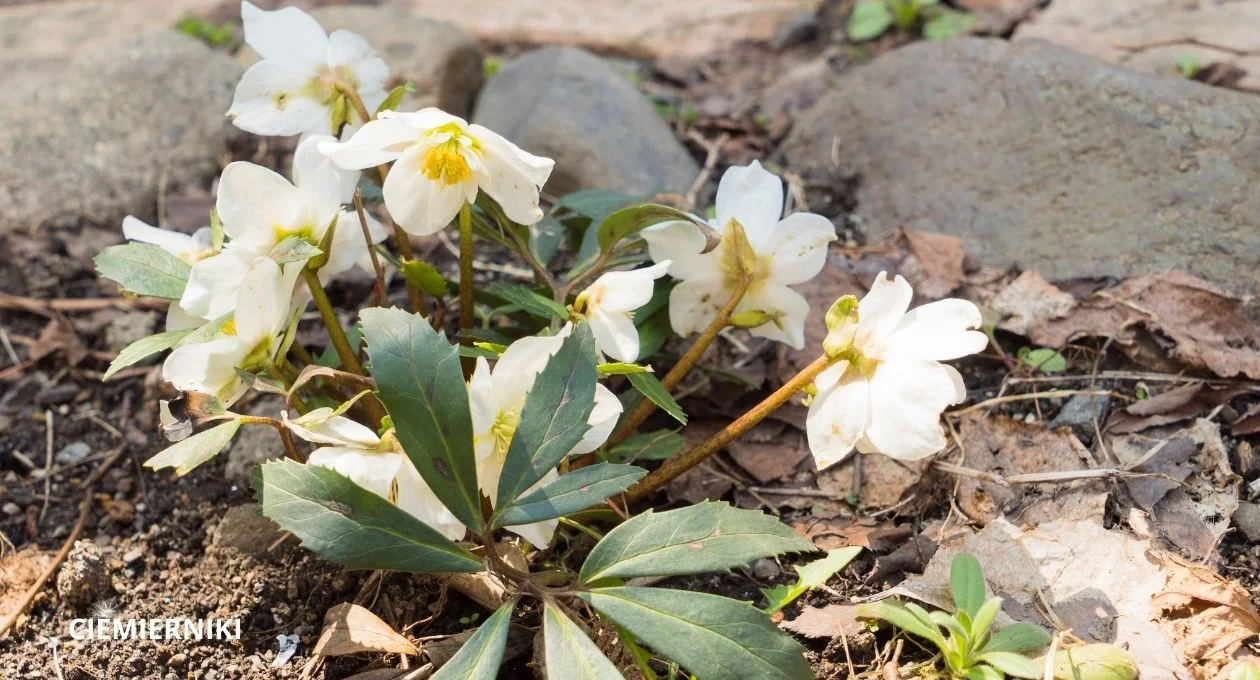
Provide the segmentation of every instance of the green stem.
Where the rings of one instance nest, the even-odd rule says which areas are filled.
[[[302,273],[318,309],[331,341],[340,358],[342,365],[347,371],[361,375],[366,375],[363,367],[342,328],[329,299],[316,273],[307,268]]]
[[[790,380],[756,406],[741,416],[705,442],[667,461],[660,467],[629,488],[625,496],[627,503],[638,501],[699,464],[756,425],[784,404],[796,393],[810,384],[825,370],[840,360],[824,355],[814,361]]]
[[[474,239],[472,221],[471,204],[465,203],[461,208],[458,216],[459,230],[459,267],[460,271],[459,290],[459,329],[462,331],[473,327],[475,320],[473,294],[473,251]]]

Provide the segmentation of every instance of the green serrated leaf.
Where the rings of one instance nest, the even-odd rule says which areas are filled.
[[[762,610],[770,614],[783,609],[809,590],[823,586],[831,577],[849,564],[861,551],[860,547],[854,546],[830,550],[826,557],[795,568],[798,574],[797,583],[762,590],[768,601],[768,606]]]
[[[477,533],[484,527],[476,470],[468,395],[461,368],[458,350],[419,316],[399,309],[374,308],[361,311],[362,328],[379,396],[396,426],[396,434],[405,451],[432,490],[460,521]]]
[[[485,289],[491,294],[519,307],[526,312],[545,319],[557,318],[568,319],[568,312],[562,305],[523,286],[499,281],[491,284]]]
[[[123,291],[131,294],[177,300],[182,296],[190,271],[190,266],[170,253],[152,244],[133,242],[109,247],[101,251],[94,259],[98,274],[119,284]]]
[[[598,371],[601,376],[616,375],[627,375],[633,373],[649,373],[654,371],[651,367],[634,363],[626,362],[605,362],[597,366]]]
[[[156,470],[173,467],[177,475],[182,476],[217,455],[231,442],[241,425],[241,420],[232,419],[183,440],[167,448],[150,458],[144,463],[145,467]]]
[[[323,254],[320,248],[311,243],[304,238],[297,236],[289,236],[277,244],[268,255],[278,264],[285,264],[297,262],[303,262],[319,256]]]
[[[173,348],[182,340],[193,333],[195,329],[189,329],[165,332],[143,338],[132,343],[122,350],[110,364],[103,376],[101,381],[107,381],[120,370],[133,365],[154,354]]]
[[[973,619],[986,599],[986,589],[982,569],[976,557],[970,553],[960,552],[954,558],[951,564],[950,587],[956,608]]]
[[[620,209],[608,215],[599,225],[597,235],[598,246],[601,252],[607,252],[621,240],[637,233],[648,227],[665,222],[674,221],[684,221],[704,225],[698,222],[692,215],[667,206],[654,204],[643,204]]]
[[[582,439],[590,427],[587,421],[593,408],[597,375],[594,362],[594,337],[589,324],[578,324],[563,341],[560,348],[538,375],[526,396],[519,422],[509,446],[499,481],[495,506],[500,508],[508,506],[559,464]]]
[[[580,627],[552,602],[547,602],[543,613],[544,657],[545,676],[552,680],[609,680],[623,677],[614,664],[605,656]]]
[[[653,374],[644,372],[627,374],[628,380],[638,391],[681,424],[687,425],[687,416],[680,406]]]
[[[984,648],[985,651],[1023,652],[1043,648],[1049,644],[1050,640],[1049,634],[1036,625],[1024,622],[1017,622],[993,633]]]
[[[1042,670],[1035,661],[1024,656],[1010,652],[986,652],[979,655],[976,659],[994,667],[1005,674],[1020,678],[1025,678],[1031,680],[1039,680],[1042,676]]]
[[[502,662],[508,635],[510,621],[515,602],[511,600],[500,607],[464,644],[431,678],[431,680],[495,680]]]
[[[445,295],[447,291],[447,283],[435,266],[421,260],[406,260],[401,263],[401,271],[406,281],[414,287],[436,297]]]
[[[813,544],[773,517],[758,511],[738,509],[722,502],[706,502],[683,508],[658,513],[650,510],[634,517],[610,531],[589,554],[580,572],[581,581],[588,583],[611,577],[629,578],[644,576],[684,575],[727,570],[748,564],[755,559],[792,552],[807,552],[815,550]]]
[[[862,0],[855,5],[846,22],[846,32],[850,40],[859,42],[873,39],[883,34],[892,25],[894,18],[884,0]]]
[[[608,450],[605,455],[608,460],[632,462],[638,460],[663,460],[671,457],[682,449],[685,441],[680,433],[670,430],[658,430],[650,432],[635,434]]]
[[[780,631],[764,614],[746,603],[710,594],[655,588],[629,587],[613,587],[594,590],[577,595],[600,613],[625,629],[660,654],[678,663],[701,680],[792,680],[812,678],[813,674],[804,657],[804,647]]]
[[[539,489],[528,493],[505,508],[498,515],[496,526],[517,526],[560,517],[588,508],[624,490],[646,474],[646,470],[630,465],[601,463],[585,467],[566,474]]]
[[[256,489],[262,505],[262,513],[301,539],[302,545],[323,557],[354,569],[386,569],[425,573],[467,573],[483,570],[479,559],[416,518],[379,496],[356,485],[349,479],[331,469],[284,460],[266,462],[262,467],[261,486]]]

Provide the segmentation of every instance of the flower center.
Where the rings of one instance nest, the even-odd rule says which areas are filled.
[[[235,318],[227,320],[220,329],[220,332],[225,335],[232,336],[236,336],[237,332]]]
[[[737,221],[732,218],[719,245],[719,265],[726,286],[733,289],[739,286],[741,280],[746,273],[751,279],[749,288],[752,289],[769,277],[771,260],[755,252]]]
[[[457,134],[446,141],[433,146],[423,155],[421,171],[428,179],[449,186],[459,184],[466,181],[471,177],[472,171],[463,153],[460,136]]]
[[[491,456],[495,463],[501,465],[505,463],[508,450],[516,429],[520,421],[520,410],[517,406],[499,413],[490,428],[489,435],[492,439],[493,445]]]
[[[325,105],[331,105],[339,94],[346,89],[358,90],[358,80],[351,68],[342,64],[334,68],[326,66],[320,67],[316,72],[315,76],[309,80],[301,93]]]

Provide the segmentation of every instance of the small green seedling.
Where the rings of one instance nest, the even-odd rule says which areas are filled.
[[[985,598],[986,590],[982,569],[976,557],[968,553],[959,553],[952,562],[950,585],[956,611],[953,615],[940,611],[929,612],[914,603],[900,603],[887,600],[858,606],[858,615],[863,618],[883,620],[907,632],[932,642],[938,649],[951,677],[973,680],[999,680],[1007,675],[1035,680],[1042,677],[1044,669],[1022,653],[1040,650],[1049,644],[1050,636],[1038,626],[1021,622],[993,631],[992,625],[1001,607],[1002,598]]]
[[[875,39],[893,27],[906,33],[921,25],[921,37],[932,40],[943,39],[970,32],[976,23],[975,16],[970,13],[940,6],[939,0],[860,0],[851,12],[846,25],[846,31],[851,41],[858,42]]]
[[[762,610],[768,614],[772,614],[783,609],[809,590],[823,586],[830,578],[848,565],[861,551],[861,547],[845,547],[829,551],[827,556],[804,565],[794,567],[798,574],[798,579],[796,583],[761,589],[769,604]]]
[[[1179,74],[1183,77],[1188,79],[1192,79],[1202,70],[1202,66],[1199,62],[1197,58],[1192,55],[1182,55],[1176,58],[1174,64]]]
[[[203,41],[212,47],[219,47],[225,45],[235,37],[236,31],[235,25],[230,21],[217,25],[204,19],[193,17],[185,17],[176,23],[176,30],[189,36]]]
[[[1040,348],[1022,347],[1017,354],[1019,360],[1025,367],[1044,374],[1052,374],[1063,373],[1067,368],[1067,359],[1060,353],[1050,348]]]

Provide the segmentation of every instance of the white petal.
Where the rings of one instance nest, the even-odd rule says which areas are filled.
[[[453,125],[461,131],[466,131],[469,126],[464,119],[445,112],[435,107],[427,107],[418,111],[412,112],[401,112],[391,111],[382,113],[380,119],[394,119],[404,123],[417,131],[421,135],[426,134],[439,127]]]
[[[238,337],[252,346],[271,339],[286,327],[289,318],[294,283],[303,265],[296,263],[282,267],[269,257],[258,257],[251,265],[238,294],[235,320]]]
[[[229,164],[221,175],[216,206],[225,234],[236,241],[235,246],[247,245],[259,251],[258,255],[265,255],[276,242],[276,228],[294,225],[301,217],[305,204],[303,196],[288,180],[271,170],[251,163],[238,161]]]
[[[235,309],[237,294],[255,255],[252,251],[230,244],[219,254],[199,261],[191,268],[189,278],[179,303],[183,310],[192,316],[204,319],[215,319]]]
[[[941,412],[947,406],[958,401],[960,376],[950,367],[928,361],[889,361],[879,364],[871,381],[872,416],[866,435],[872,445],[880,452],[891,457],[904,460],[918,459],[942,450],[947,443],[939,421]]]
[[[788,285],[808,281],[818,274],[826,263],[828,243],[836,239],[835,227],[827,218],[811,213],[795,213],[782,220],[775,230],[772,242],[767,244],[770,250],[771,266],[770,278],[777,283]]]
[[[293,182],[302,193],[314,197],[336,197],[337,204],[347,204],[351,202],[360,176],[359,171],[343,169],[319,150],[320,144],[337,142],[330,135],[311,135],[304,138],[295,151],[291,171]]]
[[[330,247],[329,260],[319,271],[321,281],[325,281],[351,268],[363,257],[367,254],[367,246],[356,211],[340,211],[336,224],[336,230]],[[369,217],[368,221],[370,233],[374,221]],[[375,243],[383,239],[376,238]]]
[[[673,288],[670,295],[669,312],[671,326],[675,332],[684,337],[690,334],[700,332],[710,324],[730,297],[730,292],[726,290],[723,280],[720,275],[688,279],[681,282]]]
[[[769,322],[748,331],[753,335],[784,343],[795,349],[803,349],[805,342],[804,329],[806,320],[810,310],[809,305],[805,298],[791,288],[770,283],[765,283],[747,292],[737,306],[735,312],[758,310],[779,315],[777,322]]]
[[[495,396],[492,374],[489,364],[484,357],[477,357],[475,368],[468,384],[469,404],[474,439],[478,441],[478,460],[487,455],[490,449],[481,444],[489,444],[486,437],[499,412],[499,404]]]
[[[214,396],[227,407],[244,393],[244,387],[236,373],[236,369],[244,360],[251,348],[232,336],[224,336],[204,343],[195,343],[176,348],[163,363],[163,379],[182,392],[200,392]]]
[[[290,59],[268,59],[252,65],[242,77],[236,88],[233,101],[227,115],[238,128],[259,135],[287,136],[311,131],[331,133],[331,110],[322,102],[303,94],[309,82],[316,77],[316,73],[304,63]]]
[[[587,421],[589,428],[577,446],[571,451],[569,455],[577,455],[591,452],[603,446],[612,433],[623,410],[623,406],[616,396],[608,388],[601,384],[596,384],[594,407]]]
[[[264,60],[280,58],[300,59],[313,64],[323,62],[325,58],[327,35],[315,19],[296,7],[287,7],[274,11],[265,11],[246,1],[242,3],[241,14],[246,43],[258,53]]]
[[[288,427],[297,435],[308,442],[371,449],[379,445],[380,440],[373,430],[349,418],[342,416],[333,416],[333,409],[329,407],[322,407],[313,410],[295,419],[288,421]]]
[[[319,150],[327,155],[338,165],[343,168],[358,170],[377,166],[395,160],[405,151],[419,140],[421,132],[398,117],[381,115],[383,116],[362,126],[348,141],[341,143],[333,143],[325,142],[319,145]]]
[[[868,292],[859,302],[859,331],[854,343],[861,346],[871,341],[879,342],[886,338],[901,321],[913,296],[913,290],[907,281],[899,275],[890,281],[885,272],[880,272]]]
[[[649,254],[653,261],[658,263],[669,262],[668,273],[674,278],[683,280],[720,274],[718,267],[718,255],[716,250],[709,253],[700,254],[706,243],[705,236],[694,223],[682,221],[673,221],[658,224],[643,230],[640,234],[648,244]]]
[[[887,339],[886,352],[891,356],[941,361],[954,359],[983,351],[988,344],[988,337],[982,332],[973,329],[981,327],[982,319],[979,309],[969,301],[952,298],[930,303],[910,310]]]
[[[383,90],[390,76],[389,66],[362,36],[346,30],[335,30],[328,37],[326,61],[329,66],[349,66],[358,80],[357,90],[362,98],[365,92],[378,92]]]
[[[443,505],[412,464],[403,454],[393,454],[402,459],[396,478],[397,490],[396,504],[399,508],[407,512],[451,540],[460,540],[466,532],[466,527]]]
[[[558,352],[563,342],[564,336],[558,334],[551,336],[527,336],[512,342],[496,362],[494,371],[497,376],[502,375],[515,382],[527,384],[526,391],[532,384],[534,379],[552,356]]]
[[[357,485],[389,501],[394,480],[404,462],[400,454],[371,452],[355,447],[341,447],[336,446],[317,449],[308,457],[308,464],[329,468],[348,478]]]
[[[206,319],[194,316],[185,311],[177,302],[172,302],[167,310],[165,328],[167,332],[190,329],[194,329],[204,324]]]
[[[784,205],[783,184],[778,177],[762,168],[759,162],[753,161],[749,166],[733,166],[727,169],[720,180],[716,198],[716,210],[717,226],[723,233],[729,220],[734,218],[742,225],[750,242],[759,253],[764,246],[773,246],[769,243],[772,234],[781,217]]]
[[[652,266],[629,271],[616,271],[604,273],[583,293],[590,298],[598,298],[589,302],[608,312],[631,312],[646,304],[652,297],[655,280],[665,275],[671,262],[665,260]]]
[[[483,188],[504,210],[507,217],[521,224],[533,224],[542,218],[542,212],[538,206],[541,187],[545,184],[554,166],[554,160],[530,154],[496,133],[479,125],[471,125],[468,132],[480,144],[481,158],[486,170]]]
[[[591,309],[587,319],[594,335],[598,351],[618,361],[627,362],[634,362],[638,357],[640,346],[638,331],[629,315],[621,312],[606,312],[599,307]]]
[[[151,226],[128,214],[122,221],[122,229],[124,237],[129,240],[152,244],[179,258],[195,255],[202,249],[192,236],[183,233]]]
[[[409,233],[423,236],[434,234],[449,224],[456,216],[462,206],[475,200],[478,187],[473,179],[453,185],[447,185],[427,178],[421,170],[422,154],[428,150],[421,146],[414,146],[406,151],[394,165],[383,185],[383,195],[386,206],[395,221]]]
[[[806,420],[806,426],[808,442],[818,470],[822,470],[843,460],[849,455],[867,427],[871,413],[869,385],[865,380],[856,379],[844,381],[825,391],[821,390],[811,403]]]

